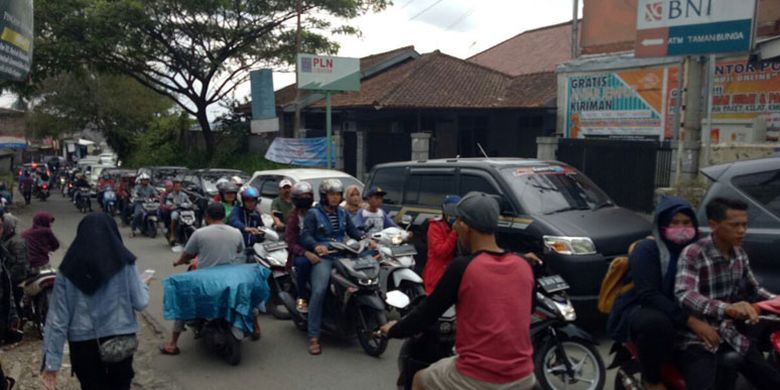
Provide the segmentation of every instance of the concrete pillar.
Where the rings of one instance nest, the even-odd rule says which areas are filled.
[[[356,177],[363,182],[366,178],[366,169],[367,171],[366,162],[366,137],[365,132],[361,131],[357,131],[356,134]]]
[[[558,142],[559,138],[555,137],[536,137],[537,149],[537,159],[545,161],[553,161],[557,160],[556,151],[557,153]]]
[[[411,133],[412,148],[411,159],[413,161],[424,161],[428,160],[430,151],[430,146],[431,134],[418,132],[419,133]]]
[[[681,132],[682,145],[678,151],[680,160],[678,162],[681,166],[679,179],[683,181],[695,180],[698,176],[699,164],[699,158],[701,146],[702,132],[702,123],[703,113],[706,112],[706,103],[703,99],[703,95],[704,79],[706,67],[706,62],[696,57],[690,57],[686,61],[686,70],[685,79],[686,85],[684,127]]]
[[[344,147],[343,138],[340,130],[334,130],[332,138],[334,152],[335,156],[334,165],[333,167],[337,170],[344,171],[344,157],[343,149]]]

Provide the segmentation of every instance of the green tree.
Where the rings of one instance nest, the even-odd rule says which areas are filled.
[[[108,143],[121,158],[126,158],[132,150],[133,140],[146,130],[149,125],[158,118],[172,115],[173,101],[147,88],[128,76],[87,73],[63,73],[41,81],[30,98],[34,105],[28,116],[28,132],[35,138],[56,137],[85,129],[97,130],[104,134]]]
[[[36,39],[36,48],[42,56],[40,67],[61,67],[73,62],[87,62],[105,71],[121,72],[132,77],[145,86],[173,100],[185,111],[195,117],[202,130],[208,156],[214,156],[216,142],[206,114],[210,106],[230,96],[237,86],[247,80],[248,70],[262,66],[280,66],[294,63],[296,34],[297,0],[37,0],[36,5],[36,24],[41,15],[40,39]],[[301,48],[303,52],[335,53],[339,47],[331,38],[333,34],[357,34],[358,30],[347,24],[348,20],[367,12],[383,10],[390,0],[300,0],[303,15]]]

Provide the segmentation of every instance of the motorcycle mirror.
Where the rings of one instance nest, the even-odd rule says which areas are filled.
[[[401,219],[401,221],[400,221],[402,225],[411,225],[413,221],[413,219],[411,215],[405,214]]]
[[[410,304],[410,298],[404,293],[398,290],[394,290],[388,292],[385,299],[386,303],[392,306],[397,308],[402,309],[406,307]]]

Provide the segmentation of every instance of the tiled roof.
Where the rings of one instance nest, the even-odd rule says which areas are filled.
[[[557,76],[555,72],[538,73],[522,75],[514,78],[511,84],[506,91],[505,100],[509,106],[517,106],[530,108],[535,107],[555,107],[557,103]]]
[[[513,76],[554,71],[556,66],[571,59],[571,22],[568,22],[532,30],[526,31],[469,58],[469,61],[488,67]]]

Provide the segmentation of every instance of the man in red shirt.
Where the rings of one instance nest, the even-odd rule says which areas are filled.
[[[532,389],[535,383],[532,345],[530,333],[534,279],[530,265],[521,257],[498,247],[495,236],[500,212],[497,200],[485,193],[472,192],[463,197],[454,209],[456,220],[453,226],[463,249],[470,252],[470,256],[456,258],[447,269],[430,296],[399,322],[392,321],[381,328],[382,333],[393,338],[404,338],[418,333],[435,322],[451,305],[456,305],[456,343],[457,356],[444,359],[417,373],[413,381],[413,388],[430,390],[470,388],[475,389]]]
[[[455,205],[460,201],[460,197],[456,195],[447,195],[442,206],[442,216],[430,219],[427,232],[427,260],[423,272],[424,287],[427,295],[431,294],[442,275],[454,258],[457,247],[457,235],[452,227],[455,217],[448,214],[447,208]]]

